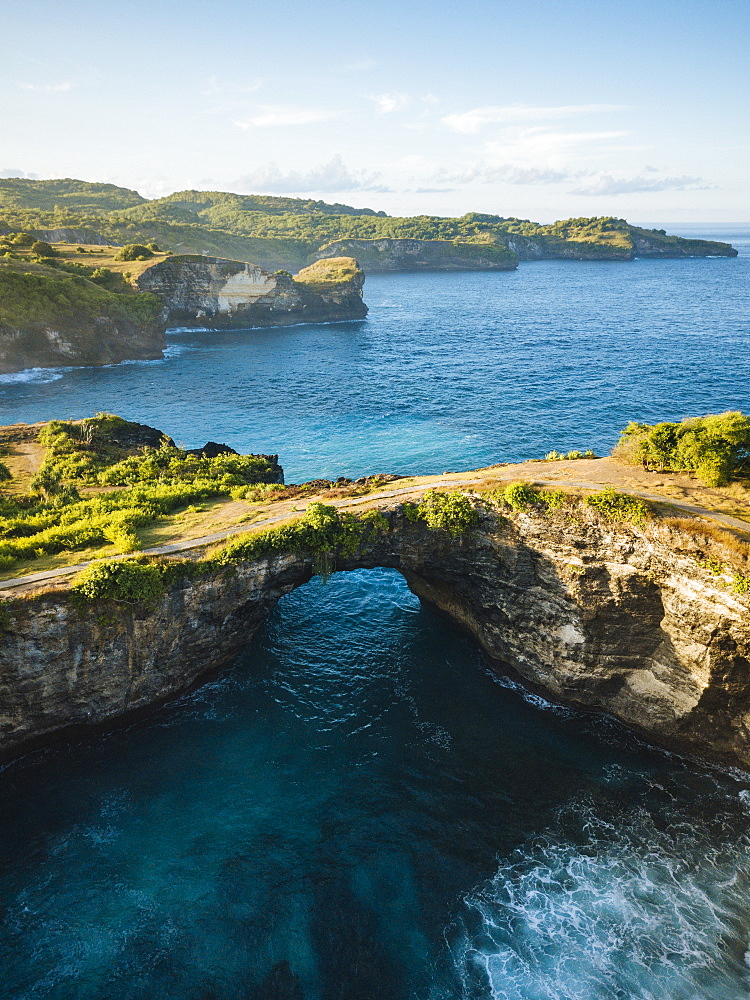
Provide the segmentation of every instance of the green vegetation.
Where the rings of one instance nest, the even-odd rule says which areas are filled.
[[[0,482],[6,482],[12,479],[12,475],[8,466],[4,463],[0,461]]]
[[[457,219],[423,215],[409,218],[390,217],[381,212],[312,200],[215,192],[185,191],[150,201],[127,189],[70,180],[44,181],[0,180],[0,227],[16,231],[87,230],[100,235],[102,242],[149,247],[154,241],[180,252],[208,253],[253,262],[272,270],[282,267],[295,270],[309,263],[312,256],[336,240],[397,238],[452,241],[459,256],[469,243],[507,254],[510,239],[522,257],[527,240],[533,240],[538,251],[555,256],[628,258],[634,254],[636,241],[646,239],[666,253],[733,253],[727,245],[669,237],[659,230],[642,230],[614,217],[568,219],[549,225],[508,217],[471,212]]]
[[[338,511],[335,507],[316,502],[309,504],[304,516],[297,521],[274,528],[241,536],[224,547],[215,559],[220,566],[240,561],[251,560],[278,553],[295,551],[312,556],[316,572],[325,577],[335,570],[337,559],[351,558],[365,544],[374,540],[378,533],[388,529],[388,521],[379,511],[371,511],[358,516]]]
[[[75,577],[70,587],[74,593],[87,601],[102,600],[111,600],[132,604],[143,603],[149,605],[155,604],[165,591],[163,570],[159,565],[137,560],[105,560],[94,562]]]
[[[633,496],[615,491],[613,488],[608,487],[598,493],[585,498],[585,503],[607,519],[622,522],[627,522],[642,526],[651,514],[645,502]]]
[[[336,257],[319,261],[302,270],[294,277],[294,281],[307,287],[312,291],[322,293],[327,292],[338,286],[348,284],[359,275],[355,260],[350,257]]]
[[[549,512],[561,508],[566,500],[566,495],[560,491],[538,490],[530,482],[518,481],[510,484],[502,490],[490,494],[490,498],[519,512],[525,511],[529,506],[534,506]]]
[[[428,490],[419,504],[405,504],[405,514],[408,520],[423,521],[432,529],[442,530],[456,537],[473,527],[478,519],[478,513],[469,497],[459,491],[449,492],[440,492],[436,490]]]
[[[101,317],[109,317],[114,321],[126,321],[140,327],[150,327],[157,323],[162,310],[162,304],[158,297],[149,293],[126,295],[108,290],[103,284],[116,284],[117,280],[100,275],[97,283],[77,274],[58,274],[53,271],[21,271],[10,268],[0,268],[0,325],[15,329],[27,329],[30,324],[43,324],[54,329],[67,329],[72,325],[86,325]]]
[[[41,428],[38,440],[46,449],[44,462],[31,483],[30,493],[21,495],[0,494],[0,568],[7,569],[23,561],[57,553],[110,545],[123,554],[141,548],[138,530],[198,502],[217,497],[229,497],[234,489],[272,482],[281,472],[273,456],[227,454],[209,458],[186,454],[165,437],[158,445],[143,444],[144,440],[158,440],[160,433],[109,414],[102,414],[80,423],[53,421]],[[79,487],[97,491],[82,497]],[[122,487],[102,493],[101,487]]]
[[[552,461],[573,460],[584,459],[594,459],[597,457],[593,450],[589,449],[584,452],[577,450],[572,450],[567,453],[563,453],[553,450],[545,455],[545,461]]]
[[[31,246],[30,251],[40,257],[54,257],[56,252],[48,242],[36,240]]]
[[[665,422],[653,425],[632,422],[624,429],[612,455],[624,462],[662,471],[693,471],[706,486],[714,487],[726,485],[730,480],[750,471],[750,418],[737,410],[720,414],[688,419],[678,423]]]
[[[156,248],[156,244],[152,244],[148,246],[141,244],[134,243],[125,245],[116,255],[116,260],[125,261],[147,260],[154,256],[154,251],[152,247]]]

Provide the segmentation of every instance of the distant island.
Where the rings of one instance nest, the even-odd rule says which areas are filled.
[[[0,179],[0,233],[27,232],[44,241],[118,245],[154,242],[177,253],[224,257],[253,263],[267,270],[297,271],[324,257],[354,256],[367,274],[382,271],[459,270],[505,270],[515,268],[519,260],[558,259],[589,260],[630,260],[636,257],[737,256],[730,244],[669,236],[665,231],[641,229],[615,217],[575,218],[544,225],[527,220],[474,212],[452,219],[426,215],[408,218],[391,217],[382,212],[308,199],[217,192],[181,191],[152,201],[125,187],[69,179],[43,180]]]

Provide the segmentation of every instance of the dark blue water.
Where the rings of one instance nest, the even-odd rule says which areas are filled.
[[[491,675],[473,641],[417,601],[392,571],[371,571],[314,581],[283,600],[241,657],[217,679],[130,727],[31,755],[0,773],[0,997],[60,1000],[446,1000],[739,1000],[750,994],[750,778],[690,764],[642,745],[613,723],[557,709]],[[371,318],[361,324],[174,338],[180,350],[166,361],[16,378],[2,384],[3,420],[83,415],[103,408],[158,425],[191,445],[212,437],[249,450],[279,451],[292,478],[383,469],[440,470],[538,454],[552,447],[608,446],[622,422],[750,405],[747,257],[736,260],[530,265],[511,275],[395,276],[368,282]]]

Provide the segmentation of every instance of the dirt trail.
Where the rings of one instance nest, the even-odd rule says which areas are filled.
[[[370,508],[396,497],[421,496],[426,490],[437,487],[455,487],[508,482],[520,479],[529,480],[541,486],[561,486],[595,491],[609,485],[649,501],[668,504],[680,512],[717,522],[732,529],[750,533],[750,504],[738,505],[747,510],[747,519],[740,518],[677,497],[679,491],[688,489],[690,498],[696,495],[713,500],[713,492],[723,500],[723,495],[700,486],[686,476],[670,474],[660,476],[622,466],[608,459],[553,462],[532,462],[494,466],[467,473],[447,473],[441,476],[416,477],[404,480],[403,486],[361,496],[332,499],[324,494],[312,497],[303,502],[298,499],[274,503],[274,515],[233,525],[218,531],[198,537],[180,539],[141,550],[138,555],[169,555],[186,552],[217,543],[237,534],[258,530],[302,515],[310,503],[321,501],[344,510],[360,507]],[[97,560],[89,560],[80,563],[0,581],[0,591],[32,586],[75,574]],[[648,485],[651,489],[636,488]]]

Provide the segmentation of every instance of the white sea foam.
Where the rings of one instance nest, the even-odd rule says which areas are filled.
[[[521,682],[504,675],[500,675],[488,670],[489,676],[501,687],[519,694],[525,702],[541,710],[565,717],[576,715],[576,710],[557,704],[546,699],[542,696],[529,691]]]
[[[71,370],[69,367],[48,369],[42,368],[34,368],[28,369],[18,372],[0,375],[0,384],[37,383],[48,383],[61,379],[63,375]]]
[[[499,1000],[706,1000],[746,1000],[750,991],[750,955],[747,937],[750,909],[747,891],[747,844],[715,845],[686,821],[663,827],[642,810],[608,823],[587,806],[571,811],[563,827],[515,852],[491,882],[465,899],[465,910],[451,947],[466,996],[490,996]],[[578,828],[572,840],[569,827]]]

